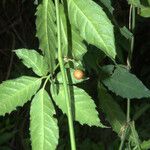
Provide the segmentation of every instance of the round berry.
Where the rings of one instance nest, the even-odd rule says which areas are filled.
[[[78,80],[80,80],[84,78],[84,72],[82,70],[78,69],[76,69],[73,74],[74,77]]]

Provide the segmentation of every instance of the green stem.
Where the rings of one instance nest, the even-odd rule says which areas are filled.
[[[128,56],[127,60],[128,64],[128,68],[131,69],[132,53],[133,55],[134,45],[134,36],[135,22],[135,8],[132,4],[130,7],[129,22],[129,29],[133,34],[133,36],[131,40],[130,50]],[[130,99],[128,99],[127,102],[127,122],[130,122]]]
[[[59,0],[55,0],[56,12],[57,21],[57,25],[58,41],[58,59],[60,66],[61,74],[62,72],[63,83],[65,94],[67,109],[68,120],[69,126],[70,137],[71,143],[71,148],[72,150],[76,150],[76,146],[74,132],[73,122],[72,111],[71,106],[70,93],[69,88],[67,84],[67,77],[65,69],[64,62],[62,55],[61,40],[61,28],[60,19],[59,4]]]
[[[130,71],[131,67],[132,55],[133,54],[134,46],[134,36],[135,22],[135,7],[132,5],[130,5],[129,20],[129,29],[133,34],[133,36],[131,40],[130,50],[129,51],[127,61],[127,66],[129,69]],[[127,99],[127,123],[128,125],[131,119],[130,118],[131,99],[130,101],[130,99]],[[127,134],[125,134],[121,140],[121,142],[119,150],[122,150],[123,148],[126,137]]]
[[[132,53],[133,55],[134,45],[134,36],[135,22],[135,8],[132,4],[130,7],[129,20],[129,29],[133,34],[133,36],[131,40],[130,50],[128,56],[127,60],[128,64],[128,68],[131,69]],[[129,98],[127,101],[127,122],[130,122],[130,103],[131,103]]]
[[[127,98],[127,123],[131,122],[130,121],[130,103],[131,103],[129,98],[128,100]]]
[[[48,75],[43,85],[43,87],[44,89],[47,83],[50,78],[50,74],[49,77]]]
[[[125,129],[124,133],[123,134],[123,138],[122,136],[120,147],[119,145],[119,150],[122,150],[123,148],[126,137],[127,133],[128,135],[129,129],[129,124]]]

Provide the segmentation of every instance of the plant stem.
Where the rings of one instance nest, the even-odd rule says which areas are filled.
[[[128,100],[127,98],[127,123],[131,122],[130,121],[130,103],[131,103],[129,98]]]
[[[134,36],[135,22],[135,8],[132,4],[130,7],[129,20],[129,29],[133,34],[133,36],[131,40],[130,50],[128,55],[127,62],[128,68],[131,69],[132,53],[133,55],[134,45]],[[127,102],[127,123],[130,122],[130,99],[128,99]]]
[[[128,53],[127,62],[127,66],[130,71],[131,67],[132,55],[133,54],[134,46],[134,37],[135,21],[135,7],[132,5],[130,5],[129,18],[129,30],[133,33],[133,37],[131,38],[130,49]],[[130,116],[131,100],[129,99],[127,99],[127,117],[126,121],[128,125],[130,121],[130,119],[131,121]],[[123,148],[126,137],[126,132],[121,140],[121,142],[119,150],[122,150]]]
[[[69,126],[70,137],[71,143],[71,148],[72,150],[76,150],[76,146],[74,132],[73,122],[72,111],[71,106],[70,93],[69,88],[67,84],[67,77],[66,73],[63,59],[62,55],[61,40],[61,28],[60,19],[59,4],[59,0],[55,0],[56,13],[57,21],[57,25],[58,41],[58,59],[60,66],[61,74],[62,72],[63,83],[65,94],[67,109],[68,120]]]
[[[121,143],[119,147],[119,150],[122,150],[123,148],[126,137],[127,133],[128,135],[129,129],[129,125],[126,126],[128,127],[126,127],[124,132],[123,135],[122,140],[121,138]]]

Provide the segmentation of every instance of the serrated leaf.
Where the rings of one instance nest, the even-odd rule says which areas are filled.
[[[86,124],[90,126],[95,126],[104,127],[104,125],[102,125],[99,119],[97,109],[96,111],[96,106],[94,102],[90,96],[82,89],[79,88],[75,86],[69,86],[70,90],[71,88],[72,105],[74,105],[75,119],[76,121],[80,122],[81,125]],[[64,89],[62,85],[59,85],[59,92],[57,96],[54,92],[53,94],[53,90],[51,90],[52,94],[54,100],[58,106],[63,112],[63,113],[67,114],[67,108],[65,98]]]
[[[31,104],[30,117],[31,121],[30,122],[30,130],[32,146],[32,150],[55,150],[57,146],[58,142],[59,134],[58,126],[57,125],[57,120],[52,116],[56,114],[55,111],[53,104],[47,92],[43,89],[41,89],[35,96]]]
[[[71,39],[72,40],[71,47],[73,49],[68,52],[68,42],[69,44],[68,38],[68,34],[69,34],[67,30],[67,22],[66,17],[64,11],[64,9],[62,5],[60,5],[60,12],[61,10],[60,15],[61,27],[62,35],[63,55],[66,57],[72,55],[70,56],[74,58],[72,59],[78,60],[82,60],[82,58],[87,51],[87,49],[84,43],[83,44],[83,39],[79,34],[79,32],[74,28],[76,27],[71,26],[70,30],[71,30],[70,36],[72,36]],[[69,54],[70,53],[72,54]]]
[[[52,73],[55,66],[56,50],[57,45],[56,34],[56,25],[55,23],[56,19],[55,12],[55,8],[52,0],[43,0],[41,4],[40,3],[37,9],[36,15],[37,17],[36,22],[37,32],[37,36],[39,40],[39,46],[42,51],[43,51],[44,55],[47,59],[47,61],[49,65],[50,72]]]
[[[107,91],[103,86],[104,85],[99,84],[98,89],[99,95],[100,109],[101,107],[103,111],[106,115],[107,120],[108,120],[111,125],[113,130],[120,136],[123,134],[122,131],[124,129],[126,122],[126,118],[124,113],[120,107],[117,102],[115,102],[113,98]]]
[[[144,85],[135,75],[130,73],[127,69],[121,67],[117,67],[111,77],[106,78],[103,80],[101,81],[105,84],[104,85],[108,87],[108,89],[120,96],[124,98],[128,98],[131,99],[136,98],[138,99],[146,97],[150,97],[150,93],[149,89],[147,89]]]
[[[84,81],[88,79],[88,78],[83,77],[83,79],[78,80],[73,76],[75,75],[73,75],[75,70],[71,68],[67,68],[66,71],[66,72],[68,75],[68,81],[69,79],[68,84],[76,84]],[[57,79],[59,83],[63,83],[63,80],[61,72],[60,71],[57,75]]]
[[[31,99],[31,98],[36,92],[39,88],[41,84],[41,78],[38,78],[26,76],[22,76],[22,77],[12,80],[10,80],[6,81],[1,84],[0,85],[0,115],[6,115],[4,114],[9,113],[14,110],[19,106],[23,106],[27,101]]]
[[[150,149],[150,140],[146,141],[145,141],[141,143],[141,146],[142,150],[146,150]]]
[[[101,49],[106,55],[113,59],[115,58],[116,54],[115,47],[115,43],[113,26],[111,22],[108,18],[105,13],[100,6],[93,1],[91,0],[68,0],[68,4],[69,16],[71,24],[75,26],[80,32],[80,34],[89,44],[93,44],[94,45]]]
[[[47,75],[48,71],[48,66],[46,60],[45,61],[44,57],[34,50],[22,49],[17,49],[19,50],[15,50],[15,52],[20,59],[22,59],[24,65],[28,67],[28,68],[32,68],[32,69],[38,76],[42,76]]]

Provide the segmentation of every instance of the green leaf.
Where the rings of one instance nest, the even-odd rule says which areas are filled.
[[[101,123],[98,116],[98,113],[95,108],[97,107],[92,99],[84,90],[74,86],[69,86],[69,87],[71,90],[71,95],[72,105],[74,105],[75,119],[75,120],[80,122],[81,125],[86,124],[90,126],[95,126],[104,127]],[[63,113],[67,114],[67,108],[65,98],[64,89],[62,85],[59,85],[59,92],[57,96],[54,92],[53,94],[53,90],[51,90],[53,98],[56,103],[63,112]]]
[[[143,17],[147,17],[145,18],[150,17],[150,7],[142,7],[140,10],[140,15]]]
[[[112,96],[111,96],[103,86],[104,85],[99,84],[98,87],[99,96],[100,108],[102,108],[103,111],[106,115],[107,120],[108,120],[111,125],[113,130],[120,136],[123,134],[122,131],[124,129],[126,122],[126,118],[124,113],[116,101],[115,102]]]
[[[124,98],[128,98],[131,99],[136,98],[138,99],[146,97],[150,97],[150,92],[136,76],[132,74],[126,69],[121,67],[117,67],[112,75],[112,76],[106,78],[101,81],[105,84],[104,85],[108,87],[108,89],[120,96]]]
[[[38,76],[42,76],[47,75],[48,71],[48,66],[46,60],[45,61],[44,57],[34,50],[22,49],[17,49],[19,50],[15,50],[15,52],[20,59],[22,59],[24,65],[28,67],[28,68],[32,68],[32,69]]]
[[[30,129],[32,146],[32,150],[46,150],[50,149],[51,150],[55,150],[58,143],[59,133],[58,127],[57,124],[57,120],[52,116],[56,114],[55,111],[53,104],[47,92],[43,89],[41,89],[35,96],[31,104],[30,117],[31,121],[30,122]]]
[[[37,17],[36,22],[37,32],[37,36],[39,39],[39,46],[42,51],[43,51],[44,55],[47,59],[48,65],[49,63],[49,67],[51,74],[53,71],[55,66],[56,50],[57,41],[56,36],[56,25],[55,23],[56,19],[55,12],[55,8],[52,0],[43,0],[41,4],[38,6],[36,14]]]
[[[61,5],[60,10],[61,11],[60,14],[61,18],[60,19],[61,23],[62,39],[63,51],[63,55],[66,57],[70,56],[69,52],[71,52],[71,57],[72,55],[73,59],[78,60],[82,60],[82,58],[87,51],[87,49],[84,43],[83,44],[83,40],[82,38],[79,34],[79,32],[74,28],[76,27],[71,26],[71,33],[70,33],[71,35],[69,36],[73,36],[72,37],[71,41],[72,39],[71,48],[73,49],[68,52],[68,42],[69,42],[67,38],[68,38],[68,34],[69,34],[67,31],[67,22],[63,7],[61,4],[60,7]]]
[[[120,33],[127,39],[132,39],[133,35],[128,29],[126,26],[120,28]]]
[[[150,140],[146,141],[145,141],[141,143],[141,146],[142,150],[146,150],[150,149]]]
[[[39,88],[41,84],[41,78],[37,78],[25,76],[22,76],[22,77],[12,80],[10,80],[6,81],[1,84],[0,85],[0,115],[6,115],[4,114],[9,113],[14,110],[19,106],[23,106],[27,101],[31,99],[31,98],[36,92]]]
[[[100,6],[91,0],[68,0],[68,4],[69,16],[71,24],[73,25],[80,31],[80,35],[90,44],[92,44],[96,46],[102,50],[106,55],[113,59],[115,58],[116,54],[115,47],[115,43],[113,26],[111,22],[108,18],[105,13]]]

